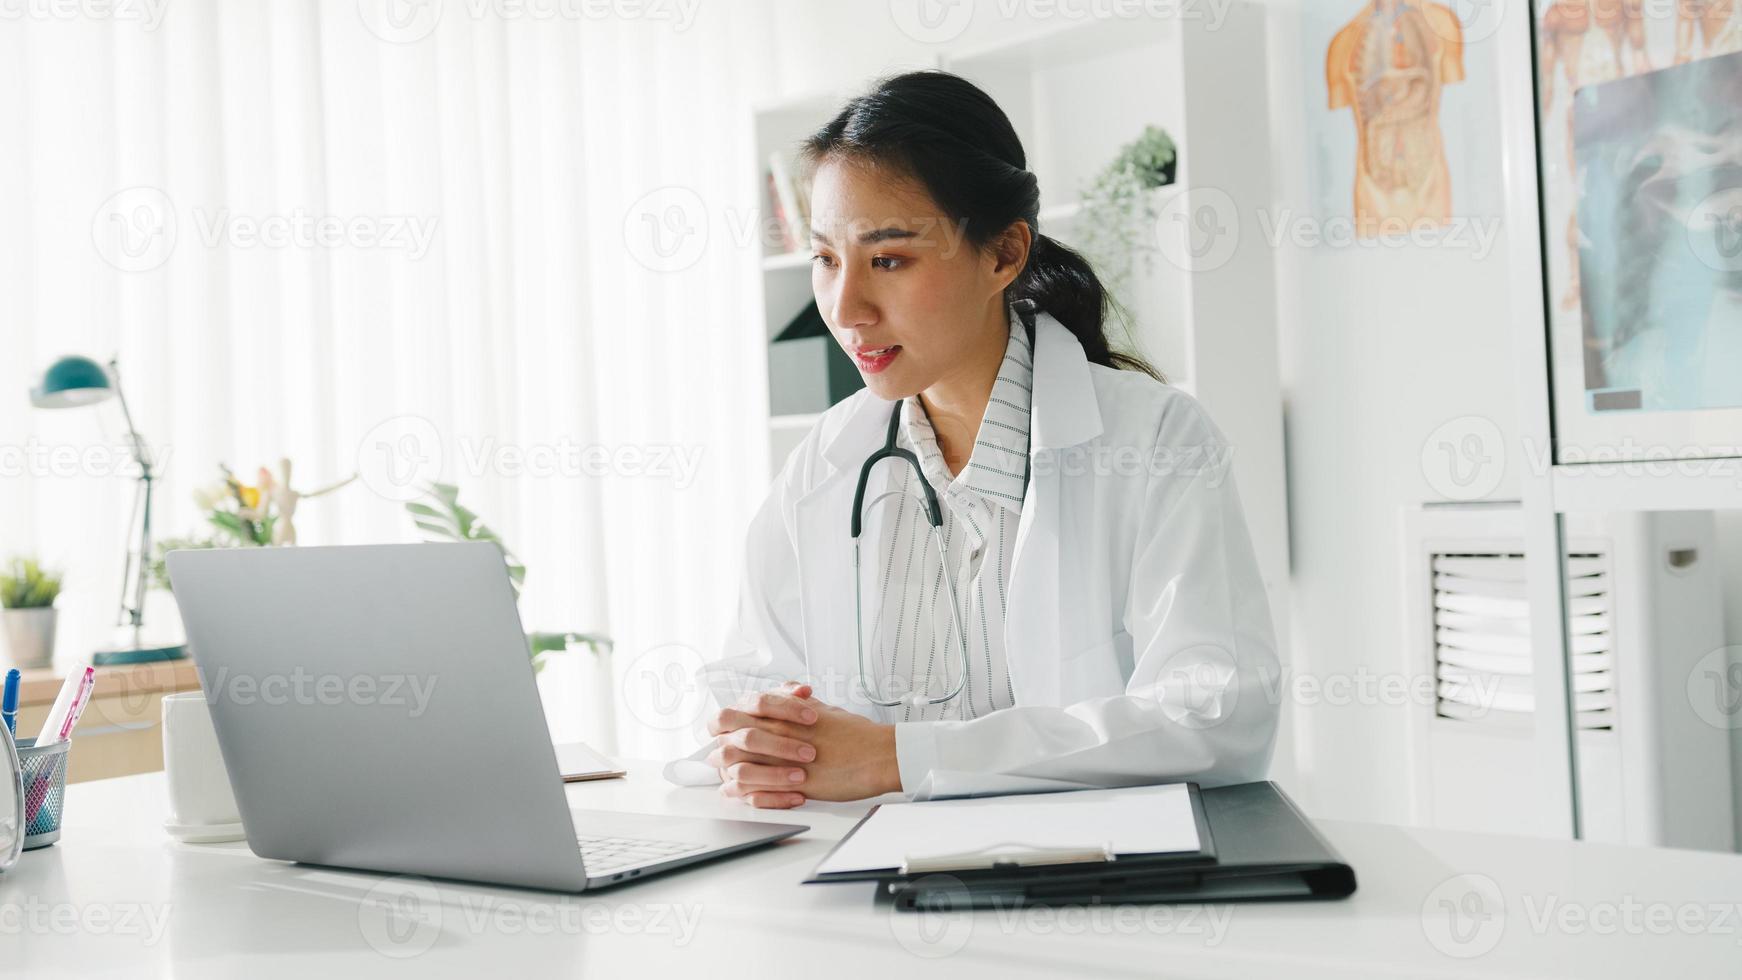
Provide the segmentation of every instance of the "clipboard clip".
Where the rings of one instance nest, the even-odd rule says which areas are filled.
[[[907,856],[900,868],[901,876],[941,872],[1084,863],[1110,863],[1117,859],[1110,843],[1093,846],[1058,848],[1037,848],[1013,842],[990,845],[975,850],[950,854]]]

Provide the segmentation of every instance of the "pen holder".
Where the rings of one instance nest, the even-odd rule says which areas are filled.
[[[34,747],[35,739],[20,739],[16,746],[21,765],[21,781],[25,804],[26,822],[23,846],[26,850],[54,844],[60,837],[65,789],[67,762],[72,740],[65,740],[40,748]]]

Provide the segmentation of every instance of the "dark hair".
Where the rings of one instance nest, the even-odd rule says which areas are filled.
[[[850,100],[833,119],[805,140],[801,148],[804,161],[813,168],[832,156],[889,166],[922,185],[944,212],[961,225],[967,242],[982,249],[1017,220],[1027,223],[1034,235],[1026,266],[1007,290],[1009,301],[1029,299],[1076,335],[1091,363],[1162,376],[1138,355],[1112,350],[1104,329],[1111,299],[1084,256],[1038,231],[1039,193],[1037,177],[1026,169],[1025,151],[1007,116],[988,94],[961,76],[938,70],[921,70],[883,78],[866,93]]]

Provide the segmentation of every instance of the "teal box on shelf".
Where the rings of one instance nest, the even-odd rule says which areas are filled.
[[[801,415],[820,413],[863,387],[862,377],[850,358],[833,339],[813,300],[772,341],[769,348],[770,413],[774,416]]]

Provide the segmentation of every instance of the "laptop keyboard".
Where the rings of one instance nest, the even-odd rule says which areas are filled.
[[[630,867],[653,864],[705,850],[705,845],[683,841],[579,835],[579,839],[585,869],[590,876],[608,873]]]

